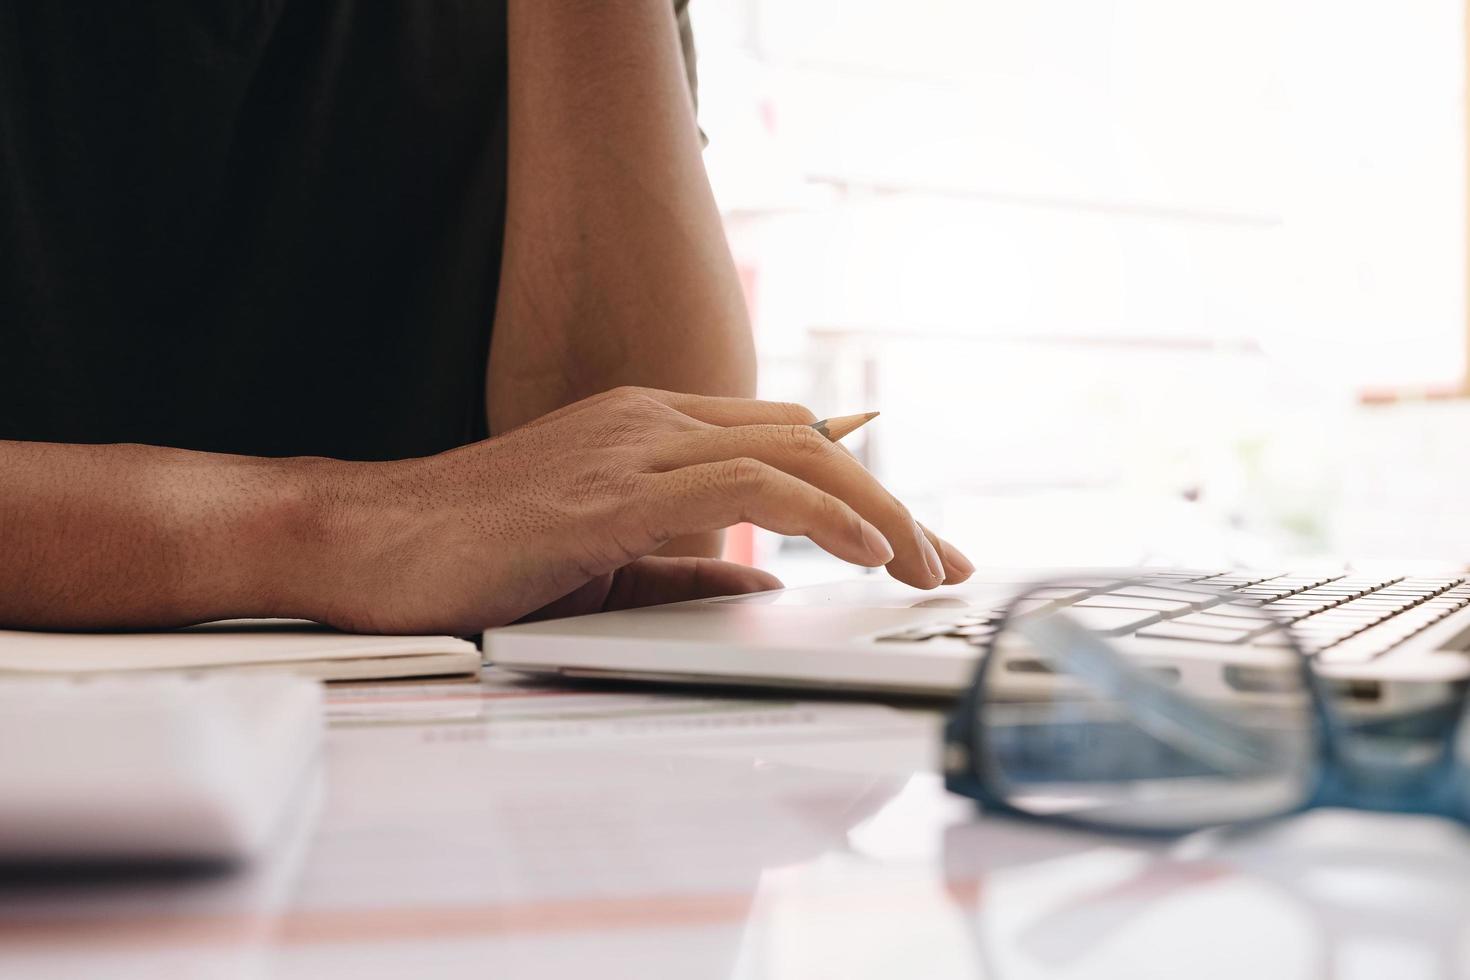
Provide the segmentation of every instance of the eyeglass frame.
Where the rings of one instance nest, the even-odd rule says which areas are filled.
[[[1252,607],[1277,623],[1289,640],[1288,652],[1295,656],[1304,689],[1311,697],[1313,726],[1317,746],[1310,783],[1298,805],[1257,817],[1165,827],[1104,823],[1068,813],[1038,814],[1010,803],[999,776],[986,774],[988,755],[979,710],[986,703],[987,677],[998,644],[1018,617],[1017,605],[1038,590],[1063,585],[1061,580],[1040,580],[1019,591],[1008,602],[976,663],[971,683],[946,720],[943,731],[945,789],[977,801],[985,811],[1067,826],[1149,836],[1177,836],[1216,826],[1241,826],[1279,819],[1321,807],[1341,807],[1374,812],[1434,815],[1470,824],[1470,759],[1458,760],[1457,747],[1470,730],[1470,679],[1455,682],[1460,688],[1454,702],[1446,708],[1455,715],[1437,738],[1439,750],[1433,761],[1417,769],[1389,760],[1350,759],[1349,740],[1369,737],[1350,733],[1341,712],[1331,707],[1332,697],[1312,658],[1301,649],[1288,624],[1265,607]],[[1121,577],[1108,588],[1160,584],[1155,580]],[[1066,606],[1046,613],[1066,615]],[[1216,595],[1231,596],[1227,590],[1213,590]],[[1206,592],[1198,586],[1181,591]],[[1108,639],[1089,630],[1104,644]]]

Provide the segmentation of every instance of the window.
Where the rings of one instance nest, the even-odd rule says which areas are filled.
[[[1025,5],[988,0],[695,0],[706,157],[756,321],[764,396],[803,400],[820,413],[884,412],[856,445],[891,487],[981,563],[1269,563],[1348,553],[1461,558],[1470,555],[1470,526],[1452,493],[1468,415],[1461,404],[1365,405],[1364,392],[1444,389],[1462,384],[1465,355],[1464,11],[1457,0],[1346,5],[1317,0],[1049,0]],[[792,582],[838,572],[808,545],[760,536],[755,556]]]

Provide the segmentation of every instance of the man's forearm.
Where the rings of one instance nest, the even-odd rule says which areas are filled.
[[[509,12],[509,187],[505,250],[489,373],[488,411],[492,431],[502,431],[594,392],[626,383],[721,395],[754,395],[754,358],[747,312],[705,172],[670,0],[589,3],[576,0],[512,0]]]
[[[312,615],[306,597],[323,550],[310,470],[329,461],[279,461],[126,445],[90,446],[0,441],[0,628],[87,629],[162,627],[239,616]]]

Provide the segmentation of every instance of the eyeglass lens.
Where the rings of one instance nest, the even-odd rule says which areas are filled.
[[[1103,826],[1169,830],[1266,817],[1293,809],[1305,801],[1314,787],[1320,737],[1313,699],[1298,651],[1267,615],[1252,607],[1217,603],[1212,614],[1238,618],[1240,628],[1227,633],[1238,641],[1222,643],[1138,632],[1124,637],[1106,636],[1109,616],[1025,599],[994,642],[984,673],[976,720],[978,768],[1009,805],[1032,815],[1074,818]],[[1252,635],[1254,642],[1239,642],[1240,634]]]

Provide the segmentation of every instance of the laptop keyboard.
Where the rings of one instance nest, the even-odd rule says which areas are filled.
[[[1312,575],[1193,571],[1149,572],[1128,585],[1118,585],[1115,579],[1079,577],[1038,590],[1017,604],[1021,613],[1063,608],[1082,625],[1103,635],[1183,640],[1220,644],[1283,645],[1293,641],[1306,653],[1328,663],[1364,663],[1377,657],[1470,603],[1470,583],[1463,577],[1373,577],[1357,575]],[[911,628],[878,637],[883,642],[921,643],[940,637],[958,638],[979,647],[986,644],[998,628],[1004,609],[972,610],[953,620]],[[1274,623],[1240,610],[1248,604],[1270,612]]]

